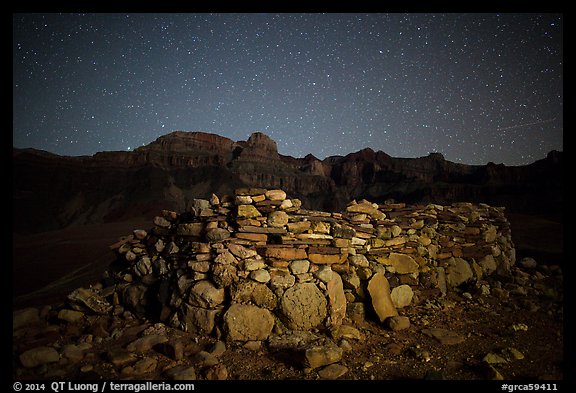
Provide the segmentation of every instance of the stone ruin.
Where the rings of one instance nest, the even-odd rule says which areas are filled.
[[[287,199],[285,191],[256,188],[236,189],[234,196],[212,197],[208,200],[196,199],[188,211],[181,213],[165,210],[154,219],[154,227],[148,231],[139,228],[110,247],[118,256],[106,273],[101,290],[79,288],[68,296],[71,302],[99,313],[121,314],[126,310],[154,321],[160,321],[175,328],[200,334],[222,336],[231,341],[265,340],[288,331],[334,332],[341,326],[344,318],[373,318],[394,328],[401,309],[410,305],[415,296],[443,296],[448,292],[471,286],[492,273],[508,276],[515,261],[515,251],[504,209],[483,204],[457,203],[447,206],[433,204],[409,206],[402,203],[375,204],[365,200],[350,202],[342,213],[333,213],[303,209],[298,199]]]

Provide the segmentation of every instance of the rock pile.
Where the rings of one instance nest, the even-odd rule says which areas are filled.
[[[196,199],[189,211],[180,214],[166,210],[154,219],[154,227],[148,231],[140,229],[111,246],[119,257],[108,271],[105,286],[99,293],[72,293],[74,300],[97,313],[112,312],[119,315],[127,309],[184,330],[207,334],[216,333],[234,341],[260,341],[289,330],[312,331],[337,330],[346,316],[354,320],[372,312],[380,322],[388,321],[390,327],[406,326],[406,322],[397,318],[398,310],[411,304],[416,292],[424,288],[441,297],[455,288],[472,284],[493,273],[508,275],[515,260],[514,247],[503,209],[482,204],[458,203],[448,206],[433,205],[409,206],[400,203],[379,205],[365,200],[349,203],[344,212],[332,213],[302,209],[299,199],[288,199],[284,191],[255,188],[236,189],[234,196],[212,197],[208,200]]]

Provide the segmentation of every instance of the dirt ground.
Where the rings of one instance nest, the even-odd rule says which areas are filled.
[[[409,317],[411,325],[407,330],[392,331],[375,322],[369,314],[364,322],[343,322],[357,328],[361,335],[360,339],[350,339],[340,364],[348,369],[340,379],[357,380],[413,380],[432,379],[465,380],[494,379],[498,373],[505,379],[531,381],[564,379],[574,375],[576,369],[566,366],[564,347],[564,309],[562,268],[556,266],[563,260],[562,223],[541,218],[534,220],[521,216],[511,218],[513,237],[521,257],[531,252],[550,257],[549,261],[537,259],[539,263],[537,269],[525,271],[530,277],[524,286],[532,289],[536,282],[539,290],[516,293],[512,290],[508,297],[480,294],[479,288],[467,288],[468,294],[453,292],[443,299],[420,293],[415,303],[401,310],[400,314]],[[55,343],[59,347],[88,340],[94,332],[95,319],[86,324],[70,325],[55,322],[54,311],[72,289],[98,281],[112,258],[107,246],[136,228],[149,228],[145,222],[130,222],[75,228],[30,236],[15,236],[13,242],[13,309],[53,304],[43,323],[13,335],[13,378],[18,380],[33,379],[167,379],[167,370],[178,365],[196,365],[198,379],[210,378],[209,367],[198,364],[195,356],[202,350],[209,351],[220,338],[198,336],[168,328],[167,334],[184,343],[184,356],[177,360],[151,349],[145,356],[156,360],[157,365],[151,372],[135,375],[110,363],[106,354],[131,342],[153,322],[133,319],[129,316],[110,317],[101,323],[109,332],[120,331],[118,338],[93,340],[87,355],[77,363],[62,361],[48,368],[25,369],[19,365],[18,354],[35,346]],[[319,370],[307,369],[300,360],[287,353],[271,351],[264,342],[259,344],[226,343],[226,351],[217,357],[229,380],[320,380]],[[463,336],[465,341],[453,345],[443,344],[423,333],[425,328],[444,328]],[[513,348],[522,354],[523,359],[509,359],[490,368],[483,359],[490,353],[504,356],[507,348]],[[494,279],[490,278],[488,283],[495,287]],[[501,285],[511,284],[502,280]]]

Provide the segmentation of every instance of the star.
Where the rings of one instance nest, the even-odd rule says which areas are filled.
[[[278,141],[281,154],[302,157],[311,154],[321,159],[335,154],[347,154],[368,147],[395,157],[422,157],[433,151],[441,152],[448,160],[470,164],[502,163],[520,166],[546,156],[549,150],[563,150],[563,14],[423,14],[270,14],[265,17],[255,14],[13,14],[13,146],[32,147],[64,155],[91,155],[103,149],[120,150],[148,144],[160,136],[176,130],[212,132],[235,140],[246,140],[253,131],[264,130]]]

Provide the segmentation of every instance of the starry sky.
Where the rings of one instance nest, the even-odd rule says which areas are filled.
[[[424,14],[420,13],[366,14],[205,14],[13,14],[13,147],[32,147],[63,155],[91,155],[99,151],[133,150],[175,130],[212,132],[235,140],[247,140],[251,132],[262,131],[277,142],[280,154],[302,157],[310,153],[321,159],[334,155],[344,155],[368,147],[396,157],[419,157],[440,151],[447,160],[468,164],[503,163],[507,165],[524,165],[545,157],[550,150],[563,150],[563,19],[561,14]]]

